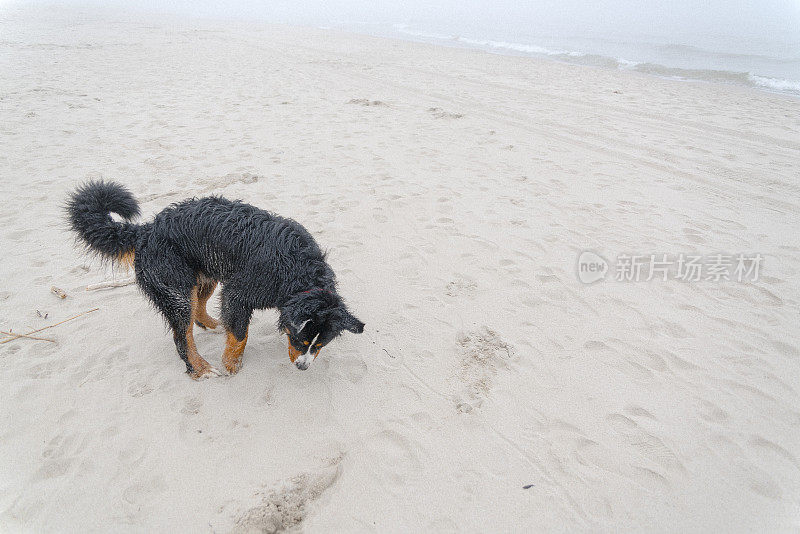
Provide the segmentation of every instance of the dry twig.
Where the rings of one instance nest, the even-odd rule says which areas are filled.
[[[0,341],[0,345],[22,337],[30,337],[30,335],[55,327],[79,317],[93,312],[99,310],[99,308],[95,308],[76,315],[52,325],[41,328],[28,332],[24,334],[20,334],[12,333],[10,338]]]
[[[50,342],[55,343],[55,340],[44,338],[37,337],[25,334],[19,334],[11,332],[0,331],[0,333],[9,336],[13,336],[14,339],[19,338],[25,338]]]
[[[89,291],[101,289],[105,288],[120,287],[126,286],[135,283],[135,277],[124,278],[126,279],[106,281],[94,284],[87,285],[86,290]]]

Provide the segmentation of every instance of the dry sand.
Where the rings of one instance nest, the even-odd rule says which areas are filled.
[[[97,306],[100,310],[40,334],[58,342],[18,340],[0,345],[0,531],[346,531],[783,531],[800,529],[800,343],[799,339],[800,100],[767,93],[319,30],[226,22],[192,22],[118,14],[5,8],[0,14],[0,330],[40,328]],[[117,275],[82,253],[65,229],[61,207],[65,194],[88,177],[114,178],[127,184],[141,201],[145,219],[179,198],[213,194],[237,198],[301,221],[327,249],[351,309],[368,325],[365,334],[340,337],[305,373],[290,365],[273,310],[255,314],[240,374],[196,383],[188,378],[161,320],[134,286],[87,292],[85,286]],[[587,286],[576,280],[576,258],[585,248],[604,254],[759,252],[766,258],[758,282],[600,282]],[[224,338],[209,331],[196,336],[201,353],[218,365]],[[53,284],[67,291],[64,301],[49,292]]]

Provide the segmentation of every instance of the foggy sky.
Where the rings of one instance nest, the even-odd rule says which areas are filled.
[[[555,0],[516,1],[510,0],[372,0],[106,0],[102,2],[98,0],[14,0],[16,4],[34,3],[59,4],[65,3],[115,6],[144,11],[187,14],[196,16],[252,19],[300,24],[322,24],[340,21],[380,23],[426,23],[440,27],[444,24],[466,28],[483,28],[515,26],[536,32],[570,32],[587,35],[607,35],[610,29],[620,33],[660,35],[682,33],[696,34],[776,37],[794,43],[800,43],[800,0],[767,0],[753,1],[727,0],[599,0],[595,1]],[[0,0],[0,6],[10,4],[9,0]]]

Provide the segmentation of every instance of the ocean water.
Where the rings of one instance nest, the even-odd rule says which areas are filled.
[[[652,34],[638,32],[592,31],[593,35],[572,34],[568,31],[525,31],[513,26],[503,27],[475,24],[458,27],[452,23],[410,22],[380,23],[335,20],[320,26],[367,34],[449,46],[474,48],[494,53],[539,57],[569,63],[640,72],[661,77],[733,84],[796,96],[800,96],[800,25],[796,36],[784,34],[779,37],[768,35],[733,35],[684,32]]]

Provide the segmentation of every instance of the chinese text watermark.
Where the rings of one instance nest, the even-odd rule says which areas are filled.
[[[585,251],[578,256],[577,273],[579,281],[589,284],[609,278],[622,282],[635,282],[656,280],[665,281],[673,280],[687,282],[709,281],[714,282],[728,281],[743,282],[754,282],[758,280],[763,263],[763,257],[760,253],[714,254],[702,255],[681,253],[677,255],[663,254],[619,254],[613,264],[595,252]]]

